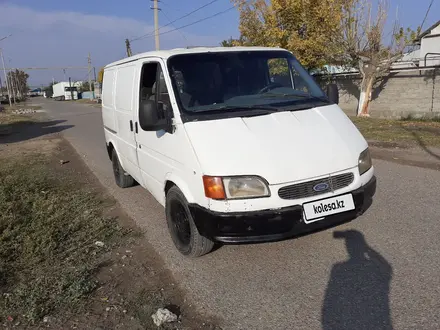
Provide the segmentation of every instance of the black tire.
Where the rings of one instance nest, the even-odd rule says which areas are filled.
[[[166,196],[166,217],[169,231],[174,244],[179,252],[186,256],[194,258],[199,257],[208,253],[213,249],[214,245],[213,241],[201,235],[196,228],[193,218],[189,209],[187,201],[183,194],[178,187],[175,186],[170,188]]]
[[[134,180],[130,175],[126,174],[119,161],[115,150],[113,150],[112,153],[112,163],[113,171],[116,183],[119,187],[124,188],[130,187],[134,185]]]

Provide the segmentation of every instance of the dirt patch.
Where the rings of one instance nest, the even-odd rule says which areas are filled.
[[[370,146],[378,148],[397,149],[406,149],[411,148],[411,145],[409,144],[399,143],[393,142],[379,141],[369,140],[368,142]]]
[[[165,307],[180,316],[179,321],[162,326],[161,329],[218,329],[219,320],[198,313],[185,298],[184,293],[158,255],[148,243],[138,228],[100,184],[67,141],[57,134],[47,134],[34,139],[1,145],[0,160],[0,266],[0,324],[7,329],[157,329],[150,316],[159,308]],[[38,128],[38,123],[30,125]]]
[[[0,149],[1,153],[0,158],[7,157],[23,156],[29,154],[34,154],[36,150],[37,150],[43,154],[50,154],[54,152],[60,146],[58,146],[62,138],[54,136],[55,137],[50,137],[32,140],[24,142],[17,144],[9,145],[11,144],[0,145]]]

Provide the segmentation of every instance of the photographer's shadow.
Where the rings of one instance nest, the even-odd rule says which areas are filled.
[[[392,267],[382,256],[368,245],[362,233],[355,230],[334,232],[334,238],[344,239],[349,256],[349,260],[333,265],[322,309],[322,324],[324,330],[333,329],[379,330],[392,329],[389,301],[390,284],[392,277]]]

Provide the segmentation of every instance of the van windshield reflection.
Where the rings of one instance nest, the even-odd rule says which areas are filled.
[[[278,109],[283,110],[287,107],[294,109],[296,104],[304,106],[305,104],[310,103],[309,107],[329,104],[325,94],[313,79],[292,54],[286,51],[226,51],[228,52],[184,54],[173,56],[168,61],[168,66],[177,100],[184,113],[192,115],[199,113],[205,114],[221,112],[235,114],[241,110],[248,112],[253,109],[260,111],[265,110],[272,112]]]

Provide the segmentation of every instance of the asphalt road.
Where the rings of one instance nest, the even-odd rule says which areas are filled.
[[[58,128],[82,156],[90,168],[146,233],[146,237],[163,258],[177,280],[200,311],[223,318],[226,329],[440,329],[440,176],[440,172],[375,160],[378,183],[378,190],[373,204],[366,214],[351,223],[300,238],[269,244],[225,246],[204,257],[194,260],[184,258],[174,249],[166,227],[163,208],[140,186],[123,190],[116,187],[113,180],[111,166],[106,153],[100,110],[91,106],[41,99],[36,99],[53,119],[64,121],[57,123]]]

